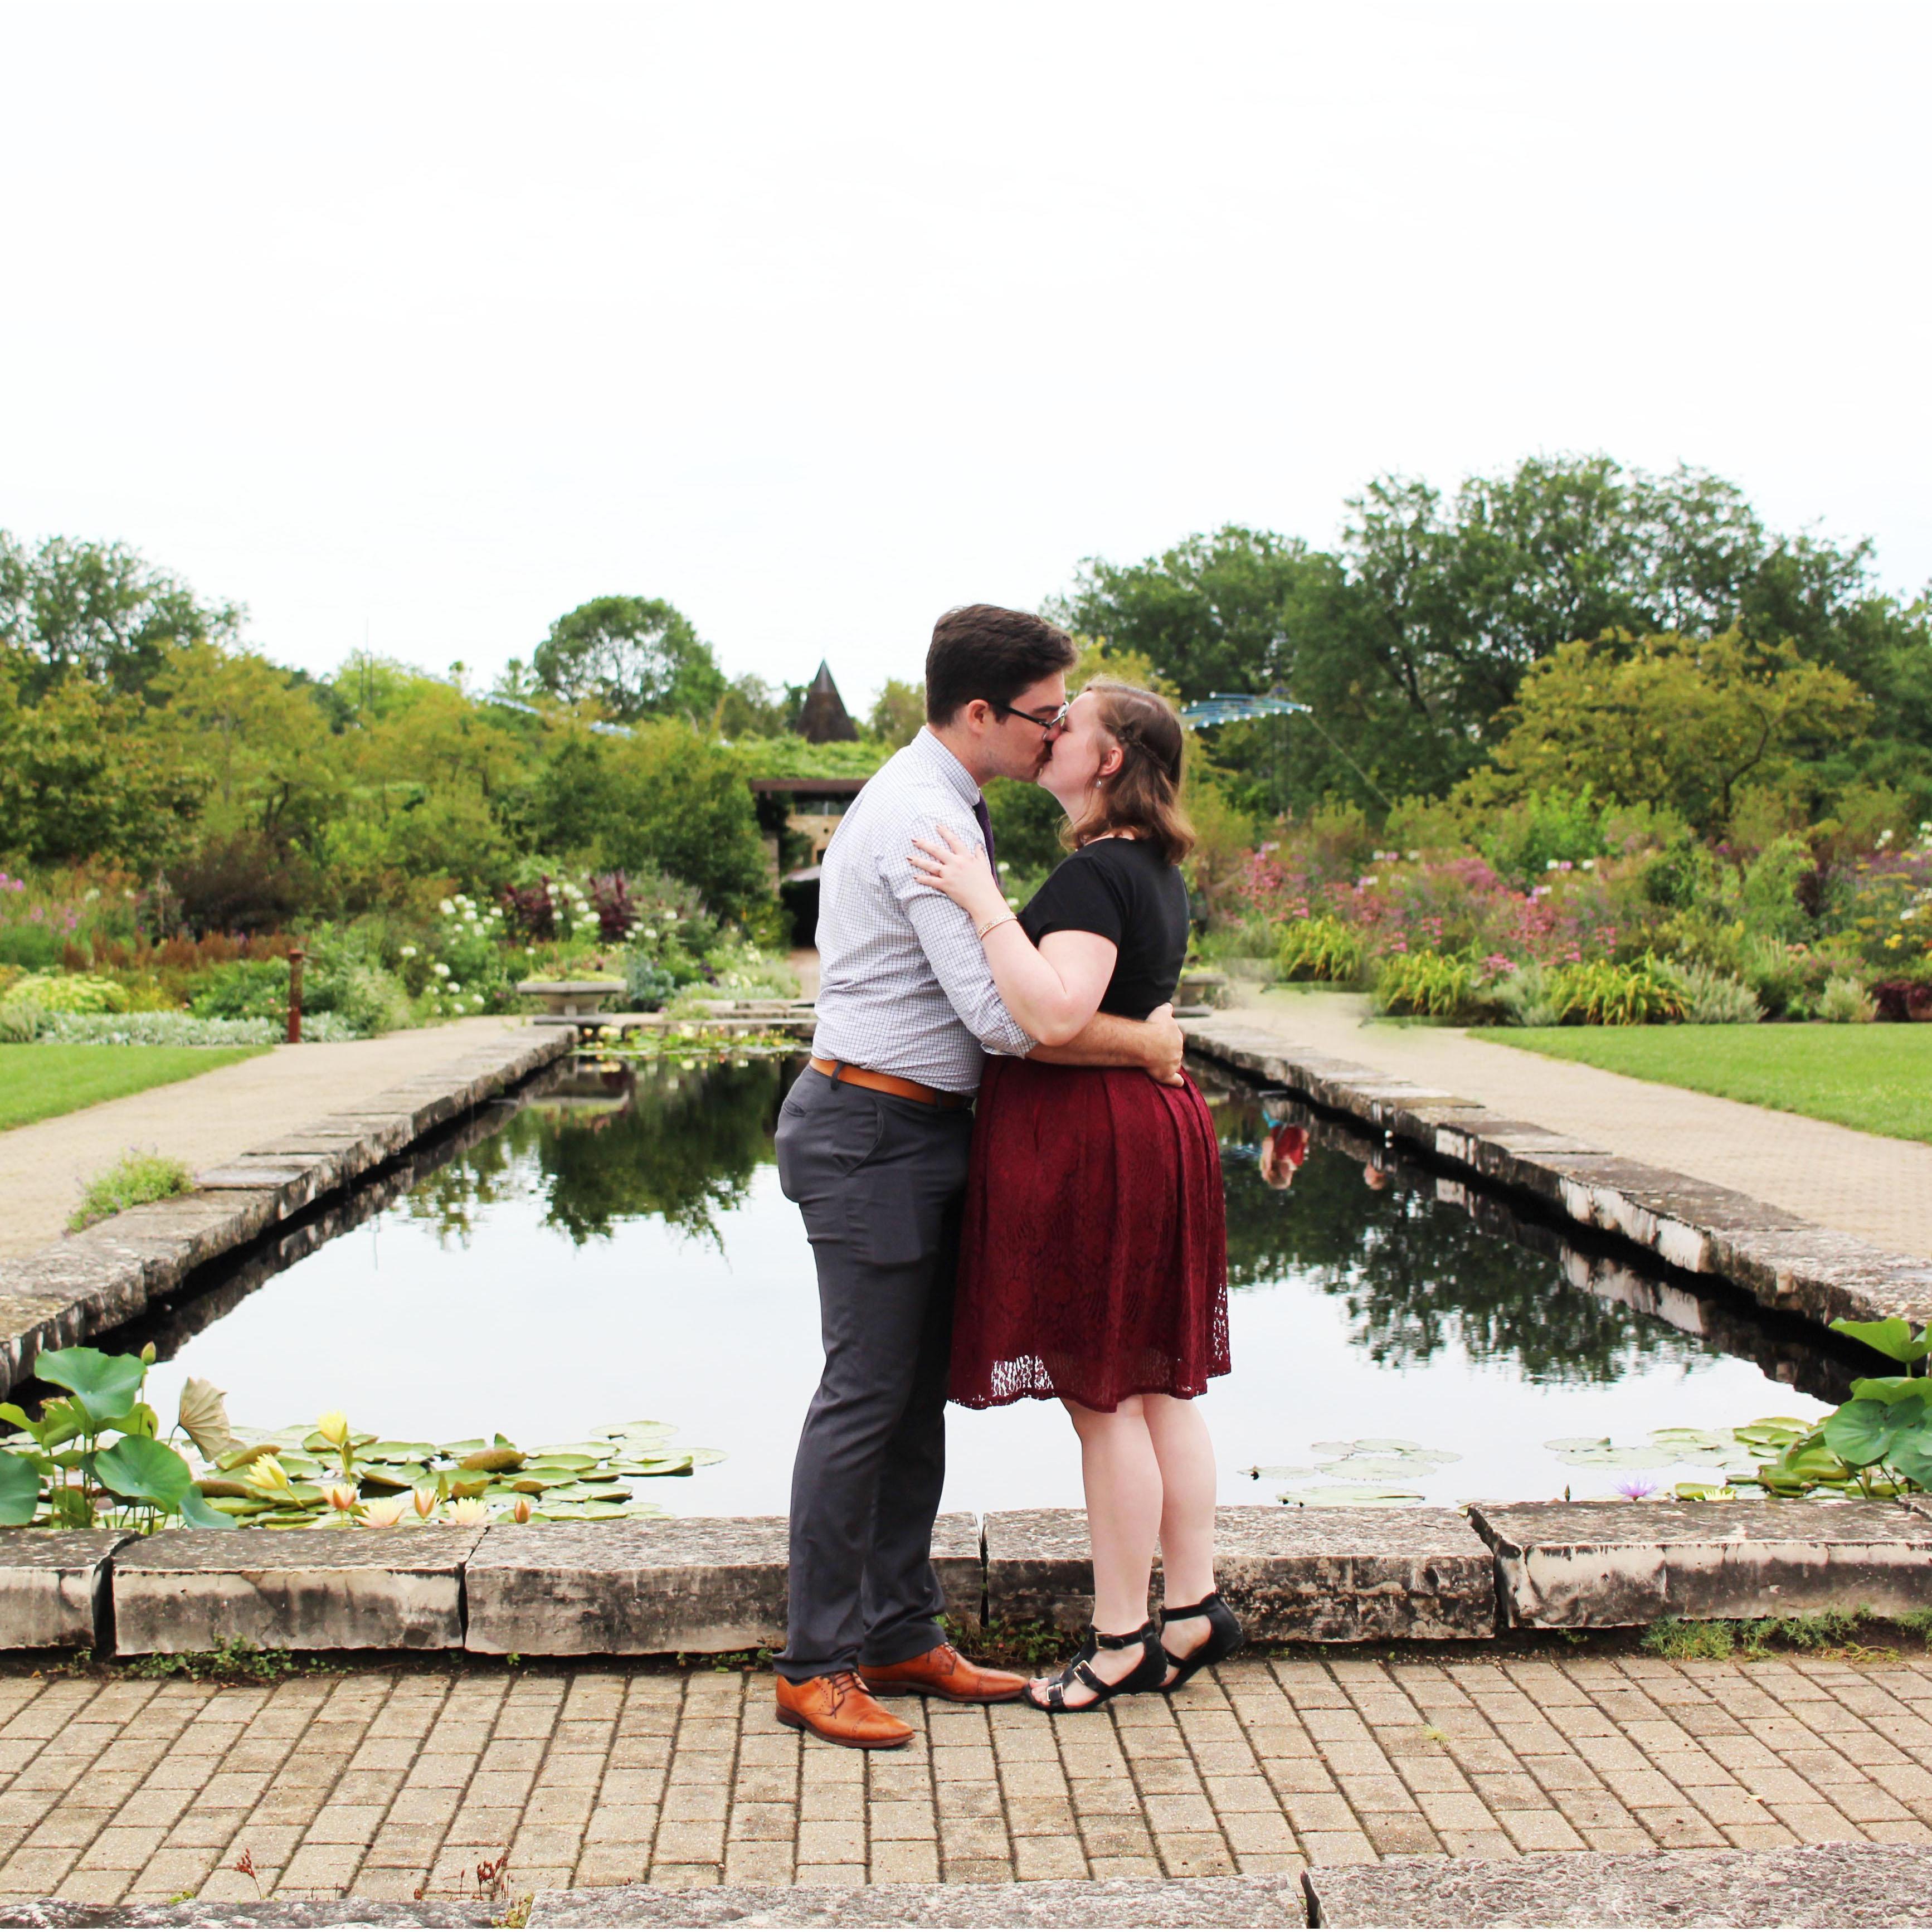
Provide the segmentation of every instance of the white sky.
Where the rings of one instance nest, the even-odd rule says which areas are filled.
[[[1230,519],[1330,541],[1346,494],[1384,469],[1453,482],[1534,451],[1601,449],[1646,467],[1696,461],[1738,479],[1774,524],[1875,537],[1886,584],[1909,590],[1932,575],[1925,85],[1932,8],[1840,4],[10,4],[0,8],[0,171],[7,209],[0,327],[0,528],[118,538],[251,612],[250,636],[278,659],[324,670],[360,644],[439,670],[459,657],[487,677],[578,602],[616,590],[672,598],[737,670],[801,679],[826,654],[850,700],[917,666],[938,610],[976,598],[1029,605],[1067,584],[1083,556],[1131,559]]]

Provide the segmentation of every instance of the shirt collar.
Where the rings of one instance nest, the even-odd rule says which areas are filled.
[[[970,806],[977,805],[981,797],[981,790],[963,764],[928,726],[922,725],[908,748],[916,748],[928,766]]]

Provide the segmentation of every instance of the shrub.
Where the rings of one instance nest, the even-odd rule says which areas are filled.
[[[1488,824],[1474,842],[1498,874],[1528,889],[1558,866],[1602,857],[1608,849],[1605,833],[1605,812],[1587,783],[1574,794],[1558,788],[1529,793],[1519,802],[1490,814]]]
[[[1324,915],[1292,922],[1282,928],[1276,950],[1276,968],[1283,980],[1354,982],[1361,977],[1368,953],[1362,934],[1335,916]]]
[[[625,956],[626,1001],[632,1011],[651,1012],[660,1010],[676,992],[678,982],[672,973],[656,963],[646,952],[633,950]]]
[[[1509,1024],[1526,1028],[1552,1027],[1561,1024],[1564,1014],[1552,972],[1540,962],[1532,960],[1509,972],[1496,986],[1494,994]]]
[[[7,1004],[34,1006],[47,1012],[93,1013],[117,1012],[124,1010],[127,1002],[124,990],[114,980],[90,974],[32,974],[15,981],[6,995]]]
[[[1479,1006],[1478,964],[1468,958],[1424,951],[1392,956],[1383,962],[1375,986],[1372,1001],[1377,1010],[1387,1013],[1445,1018],[1470,1016]]]
[[[1637,1024],[1681,1019],[1683,1015],[1683,1000],[1663,976],[1655,962],[1647,961],[1640,964],[1618,964],[1604,962],[1582,962],[1557,968],[1550,973],[1553,1000],[1564,1024]]]
[[[1818,1018],[1832,1023],[1863,1023],[1876,1020],[1878,1010],[1867,993],[1862,981],[1847,975],[1834,975],[1828,980],[1818,1005]]]
[[[187,1012],[170,1011],[109,1015],[45,1015],[39,1037],[59,1043],[190,1046],[218,1046],[274,1044],[286,1037],[286,1018],[203,1019]],[[302,1034],[305,1042],[326,1043],[356,1037],[352,1030],[337,1015],[325,1013],[304,1017]]]
[[[38,1036],[47,1023],[46,1010],[31,1000],[0,1004],[0,1044],[19,1044],[31,1042]]]
[[[206,1019],[286,1019],[289,1004],[290,970],[286,959],[240,959],[217,964],[202,974],[190,1001],[190,1010],[196,1017]]]
[[[1756,994],[1742,982],[1701,965],[1666,962],[1655,969],[1658,979],[1676,992],[1682,1003],[1682,1018],[1688,1023],[1702,1024],[1754,1023],[1763,1018],[1763,1011]]]
[[[193,1179],[187,1167],[178,1160],[152,1151],[143,1153],[130,1149],[121,1160],[88,1183],[68,1226],[74,1232],[129,1208],[193,1191]]]

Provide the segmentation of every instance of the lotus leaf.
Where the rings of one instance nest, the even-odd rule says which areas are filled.
[[[480,1497],[491,1486],[493,1478],[488,1473],[478,1473],[466,1478],[452,1478],[448,1486],[450,1495],[459,1501]]]
[[[1736,1492],[1726,1484],[1683,1481],[1676,1484],[1674,1492],[1677,1500],[1694,1502],[1733,1499]]]
[[[1932,1436],[1922,1428],[1908,1438],[1903,1438],[1895,1442],[1887,1459],[1891,1467],[1922,1490],[1932,1490]],[[1887,1486],[1873,1484],[1875,1494]]]
[[[242,1468],[262,1458],[277,1453],[277,1446],[272,1440],[263,1439],[231,1450],[216,1459],[216,1466],[226,1472]]]
[[[546,1505],[543,1509],[532,1512],[532,1520],[550,1522],[616,1520],[627,1514],[626,1507],[608,1502],[586,1501]]]
[[[1888,1404],[1924,1394],[1929,1386],[1925,1378],[1903,1376],[1858,1378],[1850,1385],[1853,1400],[1865,1400]]]
[[[253,1499],[254,1493],[246,1484],[231,1478],[204,1477],[197,1480],[196,1486],[202,1495],[206,1498]]]
[[[20,1456],[0,1450],[0,1525],[18,1526],[32,1523],[38,1509],[41,1492],[41,1474],[37,1466]]]
[[[125,1414],[138,1397],[148,1366],[139,1355],[108,1355],[93,1348],[76,1347],[40,1353],[33,1363],[34,1375],[68,1390],[97,1428]]]
[[[1559,1460],[1570,1466],[1624,1468],[1644,1469],[1665,1468],[1681,1460],[1671,1449],[1660,1445],[1622,1447],[1601,1445],[1560,1452]]]
[[[362,1486],[381,1495],[411,1490],[430,1480],[430,1472],[419,1466],[388,1465],[379,1467],[364,1467],[360,1472]]]
[[[592,1466],[604,1460],[611,1452],[611,1444],[606,1442],[549,1445],[532,1452],[529,1460],[537,1463],[566,1464],[581,1467]]]
[[[127,1436],[94,1457],[94,1474],[106,1489],[126,1500],[151,1503],[166,1511],[178,1511],[184,1523],[194,1527],[225,1528],[234,1527],[230,1517],[208,1507],[196,1488],[188,1462],[174,1450],[147,1438]]]
[[[635,1473],[644,1477],[666,1477],[690,1474],[696,1465],[693,1454],[680,1454],[658,1458],[635,1470]]]
[[[547,1496],[545,1507],[552,1501],[587,1502],[624,1502],[630,1500],[632,1491],[622,1486],[588,1482],[558,1489]]]
[[[1856,1399],[1843,1406],[1826,1420],[1822,1430],[1825,1444],[1843,1462],[1854,1468],[1891,1460],[1892,1450],[1902,1441],[1920,1434],[1925,1428],[1928,1406],[1924,1394],[1918,1394],[1892,1403]]]
[[[459,1460],[464,1455],[488,1448],[494,1446],[483,1438],[476,1438],[441,1444],[438,1454],[452,1460]]]
[[[1402,1438],[1359,1438],[1353,1445],[1356,1450],[1367,1453],[1389,1453],[1414,1452],[1435,1456],[1443,1453],[1424,1450],[1421,1444]],[[1447,1460],[1460,1460],[1453,1456]]]
[[[1893,1360],[1907,1364],[1922,1359],[1932,1351],[1932,1325],[1914,1338],[1909,1323],[1897,1316],[1876,1322],[1862,1322],[1840,1318],[1830,1323],[1831,1328]]]
[[[1373,1483],[1399,1480],[1406,1478],[1414,1480],[1420,1472],[1414,1461],[1401,1457],[1364,1456],[1348,1458],[1321,1466],[1320,1474],[1333,1480]]]
[[[727,1452],[713,1448],[700,1447],[681,1450],[680,1454],[688,1458],[694,1468],[713,1466],[727,1460]]]
[[[470,1454],[460,1459],[459,1466],[466,1470],[500,1473],[521,1468],[526,1460],[522,1450],[508,1446],[495,1447]]]
[[[365,1462],[399,1463],[417,1466],[433,1460],[439,1453],[436,1445],[427,1442],[377,1441],[359,1452],[359,1460]]]
[[[1280,1498],[1283,1503],[1318,1506],[1350,1506],[1421,1503],[1425,1499],[1420,1492],[1376,1488],[1370,1486],[1323,1486],[1284,1493]]]

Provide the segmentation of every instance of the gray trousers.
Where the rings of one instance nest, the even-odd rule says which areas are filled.
[[[973,1120],[968,1110],[945,1111],[832,1080],[808,1068],[793,1085],[782,1110],[775,1140],[781,1186],[800,1209],[815,1259],[825,1367],[805,1420],[795,1462],[790,1501],[788,1641],[776,1668],[794,1682],[853,1666],[901,1663],[940,1643],[944,1596],[931,1561],[931,1536],[945,1477],[944,1424],[956,1247]]]

